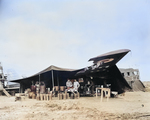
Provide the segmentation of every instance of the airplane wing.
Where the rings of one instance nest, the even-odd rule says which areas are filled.
[[[114,64],[115,64],[127,54],[130,50],[128,49],[120,49],[122,50],[118,50],[106,53],[93,58],[89,59],[89,61],[93,61],[94,64],[100,62],[107,64],[107,63],[111,64],[109,63]]]
[[[122,49],[120,50],[114,51],[106,53],[96,57],[89,59],[89,61],[93,61],[93,65],[88,67],[83,70],[78,72],[77,75],[77,76],[80,75],[82,76],[83,75],[96,72],[104,71],[111,67],[112,66],[113,66],[120,60],[129,52],[131,51],[128,49]]]
[[[87,78],[91,78],[91,80],[95,85],[99,85],[104,84],[104,80],[105,81],[110,84],[111,84],[111,90],[116,91],[119,93],[123,93],[125,89],[131,89],[127,82],[126,81],[121,74],[119,70],[116,65],[116,63],[124,57],[130,50],[126,49],[122,49],[122,50],[113,51],[108,53],[103,54],[99,56],[89,59],[89,61],[93,61],[93,65],[86,68],[84,68],[84,70],[77,72],[76,75],[78,77]]]

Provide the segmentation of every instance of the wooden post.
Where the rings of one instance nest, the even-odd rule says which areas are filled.
[[[76,99],[76,93],[72,94],[74,95],[74,99]]]
[[[71,98],[69,97],[69,93],[67,93],[67,99]]]
[[[101,103],[103,99],[103,89],[101,89]]]
[[[78,91],[77,96],[78,94],[78,99],[80,97],[80,93]]]
[[[97,96],[97,87],[96,89],[96,98]]]
[[[110,95],[110,89],[108,87],[108,91],[107,100],[108,102]]]

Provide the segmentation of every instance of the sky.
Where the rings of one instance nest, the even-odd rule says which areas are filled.
[[[150,74],[149,70],[150,58],[150,0],[0,0],[0,61],[4,69],[4,73],[8,75],[8,79],[12,80],[30,76],[52,65],[65,68],[79,69],[93,64],[87,61],[93,57],[112,51],[120,49],[129,49],[132,51],[117,63],[118,68],[130,68],[139,69],[140,73],[140,79],[143,81],[150,81]]]

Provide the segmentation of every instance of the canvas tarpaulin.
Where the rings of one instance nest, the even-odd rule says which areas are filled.
[[[22,90],[26,90],[24,89],[29,88],[32,84],[33,81],[34,85],[36,81],[43,81],[45,84],[47,89],[48,88],[53,88],[53,86],[65,86],[66,84],[67,79],[81,78],[81,77],[85,79],[83,80],[91,79],[95,85],[99,85],[104,84],[105,81],[111,84],[111,89],[119,92],[120,93],[124,92],[125,89],[130,89],[130,87],[126,81],[121,74],[116,65],[116,63],[130,51],[131,50],[125,49],[121,49],[123,50],[119,50],[107,53],[90,59],[89,61],[93,61],[95,66],[96,62],[101,62],[97,69],[90,69],[94,66],[92,64],[92,67],[91,65],[89,70],[86,70],[86,68],[80,69],[76,69],[78,70],[72,69],[60,68],[55,66],[51,66],[40,72],[34,75],[27,78],[16,80],[11,81],[20,83]],[[90,78],[93,77],[93,79]]]
[[[20,83],[21,88],[23,89],[22,92],[26,89],[27,89],[28,87],[29,89],[33,82],[35,84],[36,81],[43,81],[45,83],[46,87],[47,88],[51,88],[52,90],[53,86],[65,86],[66,84],[67,79],[71,79],[75,78],[76,71],[77,72],[81,70],[82,69],[77,70],[73,69],[69,69],[57,67],[52,65],[53,66],[51,66],[40,72],[36,74],[26,78],[15,80],[14,80],[10,82],[15,82]]]

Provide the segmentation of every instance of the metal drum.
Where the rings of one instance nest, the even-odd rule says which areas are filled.
[[[46,92],[46,88],[45,85],[41,85],[40,88],[40,93],[43,94]]]

